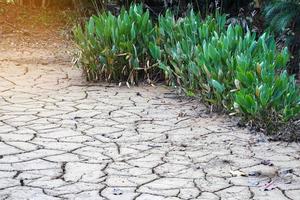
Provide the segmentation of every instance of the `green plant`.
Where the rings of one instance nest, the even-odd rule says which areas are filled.
[[[199,69],[197,66],[197,59],[199,56],[199,51],[198,46],[204,41],[212,36],[216,32],[220,32],[224,31],[226,18],[224,15],[219,15],[217,14],[215,18],[211,16],[207,17],[205,21],[201,20],[200,16],[192,11],[185,17],[176,20],[171,12],[167,12],[164,16],[159,17],[158,24],[158,33],[157,40],[162,52],[164,52],[161,57],[158,58],[154,56],[155,59],[159,59],[159,66],[165,73],[165,77],[170,84],[176,85],[180,85],[185,92],[193,93],[195,89],[199,89],[198,79]]]
[[[150,43],[155,41],[154,27],[150,19],[148,11],[144,11],[141,5],[135,5],[130,7],[129,11],[124,10],[123,8],[119,16],[113,16],[110,12],[106,12],[98,16],[91,17],[89,21],[83,29],[78,25],[74,31],[75,39],[80,49],[80,53],[79,64],[84,68],[87,73],[89,80],[124,81],[135,83],[146,76],[149,80],[152,72],[157,71],[152,67],[153,62],[149,56],[148,47]]]
[[[296,86],[294,77],[288,75],[284,68],[287,64],[288,60],[288,52],[286,48],[280,53],[276,51],[275,42],[273,38],[263,35],[256,41],[251,42],[256,46],[253,53],[248,55],[248,60],[245,56],[237,59],[237,63],[236,82],[238,83],[236,87],[237,91],[235,94],[235,108],[247,119],[258,123],[269,132],[274,132],[278,129],[278,124],[284,123],[300,115],[300,95],[299,88]]]
[[[292,76],[288,76],[285,70],[289,57],[287,48],[280,52],[277,50],[274,38],[269,34],[265,33],[257,39],[256,35],[249,32],[245,33],[240,25],[232,26],[234,25],[225,26],[225,17],[217,13],[215,17],[207,17],[204,21],[197,15],[192,12],[185,18],[176,21],[170,12],[159,19],[159,27],[158,42],[156,46],[152,46],[152,52],[156,52],[160,49],[161,54],[156,53],[151,55],[158,60],[160,68],[165,72],[168,82],[172,85],[179,86],[187,95],[201,96],[203,101],[218,110],[224,109],[233,114],[238,114],[248,121],[254,122],[270,132],[276,131],[277,125],[282,124],[299,116],[300,110],[300,100],[299,91]]]

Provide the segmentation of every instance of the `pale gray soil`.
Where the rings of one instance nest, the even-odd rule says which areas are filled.
[[[229,199],[300,200],[300,145],[295,143],[269,143],[245,130],[239,129],[225,117],[205,114],[205,107],[194,101],[182,100],[165,88],[143,86],[131,88],[102,84],[86,84],[79,69],[70,67],[69,45],[56,41],[40,41],[29,43],[19,42],[13,38],[7,37],[0,39],[0,199],[32,199],[36,200],[57,199],[116,199],[120,200],[135,199],[139,200],[214,199]],[[247,177],[248,173],[253,173],[260,170],[261,176]],[[267,166],[260,163],[268,159],[274,166]],[[291,168],[289,172],[282,171]]]

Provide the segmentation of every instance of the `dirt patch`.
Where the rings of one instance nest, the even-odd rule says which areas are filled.
[[[14,39],[17,43],[26,41],[30,41],[33,43],[38,40],[44,40],[55,39],[59,36],[67,37],[69,35],[71,27],[74,24],[75,14],[72,10],[62,10],[46,9],[48,10],[37,8],[23,7],[11,4],[0,3],[0,38],[7,38],[13,35]]]
[[[6,56],[1,58],[0,62],[14,62],[17,66],[29,64],[42,65],[57,64],[66,62],[66,55],[71,63],[72,57],[73,45],[70,39],[72,25],[75,25],[75,15],[73,11],[67,10],[42,9],[38,8],[23,7],[11,4],[0,3],[0,48],[1,54]],[[37,49],[45,49],[51,55],[38,59],[31,56]],[[7,49],[13,49],[17,52],[22,52],[22,56],[16,53],[12,53],[12,51],[7,51]]]

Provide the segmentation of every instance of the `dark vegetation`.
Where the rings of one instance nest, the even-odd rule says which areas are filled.
[[[266,22],[270,25],[271,30],[278,34],[278,38],[287,46],[288,46],[292,56],[290,62],[289,72],[293,74],[299,74],[300,64],[299,66],[300,60],[300,0],[292,0],[278,1],[279,0],[268,3],[264,10],[264,14],[266,18]]]

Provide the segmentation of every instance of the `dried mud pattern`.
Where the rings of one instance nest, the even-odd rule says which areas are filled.
[[[205,108],[197,103],[179,99],[172,93],[162,87],[135,87],[130,89],[103,84],[88,84],[84,82],[80,71],[70,67],[69,58],[64,51],[65,47],[60,45],[45,47],[18,47],[2,41],[0,47],[0,199],[117,199],[155,200],[166,199],[170,200],[207,199],[271,199],[300,199],[300,151],[299,144],[259,142],[259,138],[249,134],[247,130],[238,129],[223,116],[206,116]],[[285,184],[279,181],[274,184],[276,187],[269,191],[263,191],[260,186],[268,182],[276,175],[277,171],[286,168],[293,168],[291,184]],[[232,172],[250,172],[261,170],[266,177],[254,178],[258,185],[254,184],[251,178],[237,175]],[[261,165],[261,160],[269,159],[274,165],[270,166]]]

